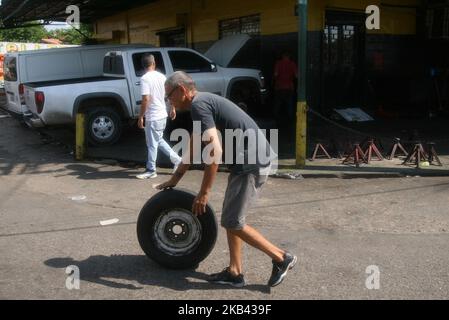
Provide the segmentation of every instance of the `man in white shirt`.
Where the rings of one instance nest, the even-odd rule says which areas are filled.
[[[150,54],[145,54],[142,59],[143,66],[146,72],[141,78],[141,86],[142,102],[138,122],[138,127],[145,130],[147,149],[148,147],[148,158],[145,172],[136,176],[140,179],[154,178],[157,177],[156,168],[156,163],[158,148],[169,157],[176,168],[182,160],[171,148],[163,138],[163,133],[166,126],[166,121],[168,116],[165,101],[165,85],[166,77],[161,73],[155,70],[156,66],[154,56]],[[175,107],[170,107],[170,117],[173,121],[176,116]]]

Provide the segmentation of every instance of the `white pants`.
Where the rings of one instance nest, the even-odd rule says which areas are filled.
[[[148,154],[146,167],[148,171],[155,172],[156,170],[156,163],[158,148],[160,148],[165,155],[169,156],[172,163],[176,164],[180,162],[181,158],[177,155],[163,138],[164,130],[166,126],[166,118],[154,121],[146,121],[145,128],[146,142],[148,150]]]

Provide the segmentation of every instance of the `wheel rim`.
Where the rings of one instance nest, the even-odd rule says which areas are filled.
[[[167,254],[175,256],[186,255],[196,249],[200,242],[202,230],[201,224],[196,216],[185,210],[181,209],[172,209],[172,210],[162,213],[155,223],[153,231],[155,236],[156,246],[162,251]]]
[[[94,119],[92,123],[92,132],[94,136],[95,137],[100,140],[104,140],[109,138],[114,134],[115,128],[114,122],[111,117],[106,116],[102,115],[104,116],[99,116]]]

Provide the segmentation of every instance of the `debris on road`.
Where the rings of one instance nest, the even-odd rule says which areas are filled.
[[[104,226],[114,224],[119,222],[119,219],[116,218],[108,220],[100,221],[100,225]]]
[[[288,179],[295,180],[303,180],[304,178],[300,173],[294,172],[289,172],[285,173],[276,173],[276,174],[271,176],[271,177],[278,178]]]
[[[84,195],[76,195],[78,196],[74,196],[70,197],[71,200],[76,201],[82,201],[87,199],[88,198]]]

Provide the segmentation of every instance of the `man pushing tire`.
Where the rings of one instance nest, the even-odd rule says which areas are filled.
[[[259,232],[244,221],[250,205],[256,200],[261,189],[268,177],[272,152],[268,142],[255,122],[235,104],[224,98],[214,94],[196,91],[194,80],[181,70],[171,75],[165,83],[166,97],[174,108],[181,110],[190,110],[193,121],[200,124],[201,132],[193,132],[189,142],[188,154],[184,155],[182,162],[174,173],[170,180],[157,187],[162,190],[175,187],[189,168],[195,153],[195,141],[202,141],[209,157],[203,160],[205,164],[204,174],[200,190],[194,199],[191,210],[194,215],[200,217],[207,212],[207,204],[219,164],[223,156],[230,173],[224,199],[220,225],[225,228],[227,237],[230,255],[229,265],[223,271],[210,275],[208,282],[231,285],[237,287],[243,287],[245,283],[242,260],[242,241],[262,251],[271,258],[273,267],[271,276],[268,281],[268,285],[273,287],[281,283],[289,270],[297,263],[297,257],[289,252],[278,247],[269,241]],[[228,148],[229,141],[221,143],[219,135],[227,139],[230,131],[237,131],[247,133],[237,139],[236,147]],[[237,136],[232,135],[232,140]]]

